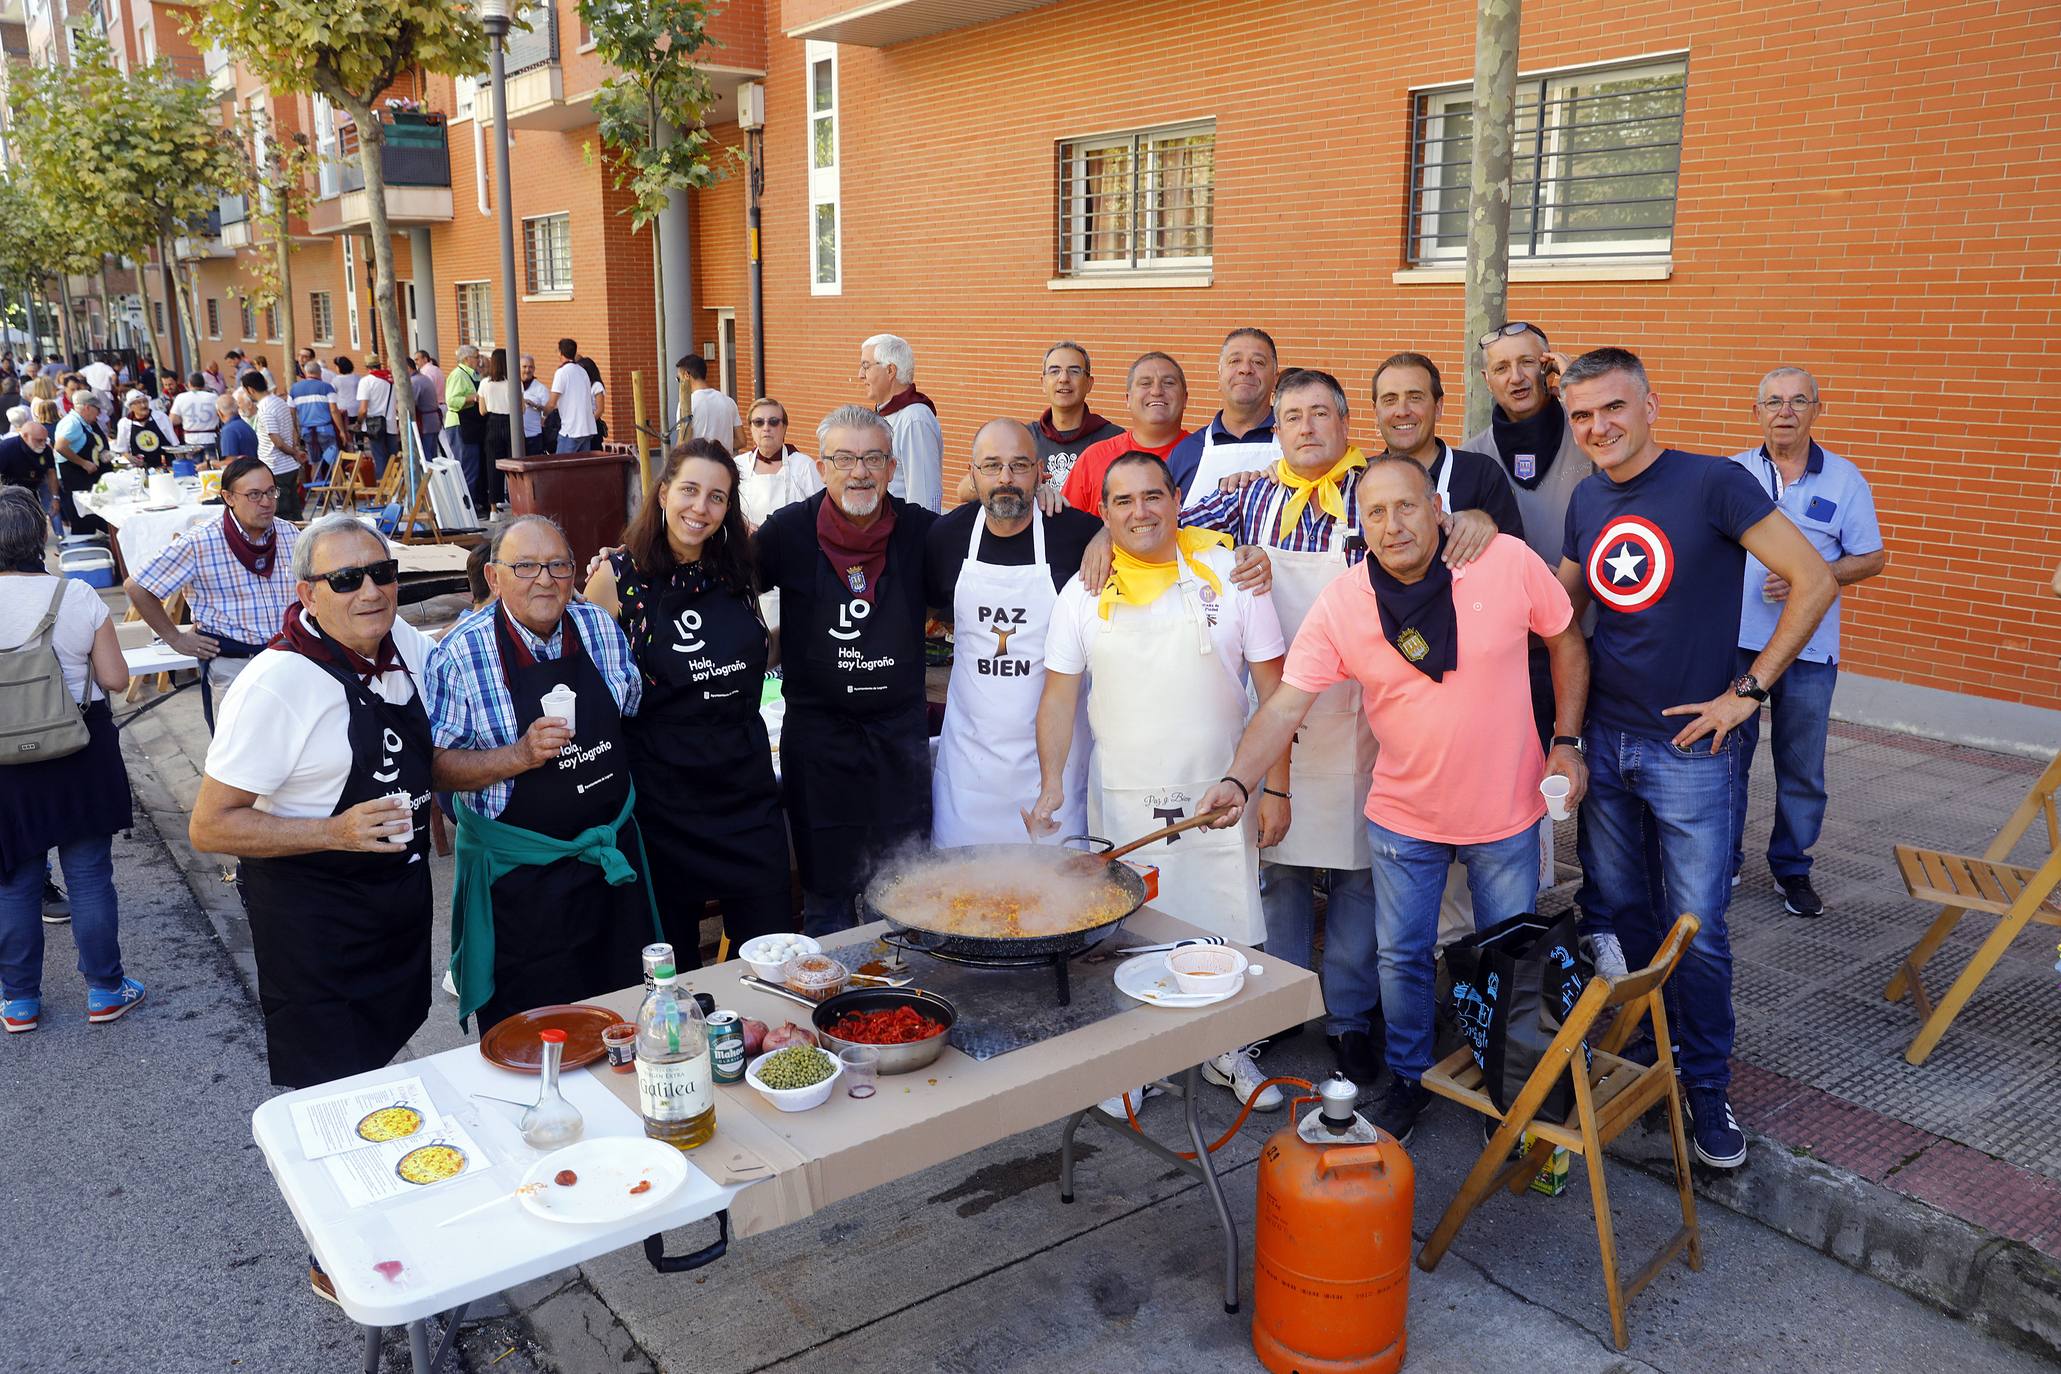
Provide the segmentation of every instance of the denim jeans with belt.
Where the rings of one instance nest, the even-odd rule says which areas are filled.
[[[1376,904],[1371,870],[1326,869],[1262,862],[1258,876],[1266,931],[1265,952],[1301,967],[1314,969],[1315,891],[1320,874],[1328,874],[1325,947],[1320,974],[1326,1008],[1324,1027],[1329,1036],[1368,1030],[1381,1001],[1377,959]]]
[[[102,990],[120,989],[124,976],[118,937],[117,899],[111,860],[112,835],[99,835],[66,842],[57,847],[71,910],[71,931],[78,950],[77,968],[90,988]],[[0,873],[0,994],[8,998],[40,998],[46,926],[40,918],[47,866],[38,855],[9,873]]]
[[[1777,787],[1777,807],[1767,853],[1770,870],[1778,881],[1809,876],[1812,863],[1810,852],[1820,835],[1826,808],[1825,755],[1830,710],[1838,676],[1837,664],[1798,660],[1770,687],[1771,749]],[[1730,870],[1736,875],[1741,869],[1751,766],[1762,729],[1758,712],[1737,730],[1740,742],[1733,801],[1733,842]],[[1740,673],[1749,672],[1758,651],[1739,650]]]
[[[1539,881],[1540,843],[1538,826],[1530,824],[1506,839],[1459,845],[1422,840],[1391,831],[1370,820],[1381,1011],[1386,1029],[1386,1064],[1397,1077],[1417,1082],[1433,1063],[1435,1012],[1435,952],[1440,906],[1450,864],[1457,860],[1466,867],[1477,930],[1535,909]]]
[[[1730,895],[1733,788],[1739,753],[1736,731],[1713,753],[1708,736],[1684,751],[1671,742],[1591,724],[1585,734],[1590,785],[1580,807],[1585,819],[1578,836],[1584,873],[1611,914],[1629,966],[1635,970],[1650,962],[1678,913],[1693,912],[1701,923],[1699,934],[1668,984],[1667,1001],[1684,1086],[1726,1088],[1733,1040],[1732,963],[1726,919]]]

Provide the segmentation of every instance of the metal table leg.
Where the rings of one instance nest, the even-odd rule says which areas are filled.
[[[1073,1184],[1074,1146],[1075,1137],[1078,1127],[1088,1114],[1089,1109],[1083,1109],[1069,1118],[1063,1128],[1060,1157],[1059,1197],[1062,1204],[1071,1204],[1074,1200]]]
[[[1211,1198],[1224,1234],[1225,1312],[1236,1314],[1239,1309],[1239,1265],[1237,1232],[1203,1135],[1198,1113],[1198,1102],[1200,1095],[1200,1065],[1187,1068],[1183,1076],[1183,1095],[1187,1127],[1196,1155],[1195,1164]]]
[[[382,1327],[365,1327],[365,1352],[363,1364],[363,1374],[378,1374],[383,1334]]]
[[[432,1374],[441,1366],[454,1343],[468,1304],[462,1304],[445,1315],[445,1330],[432,1355],[428,1341],[428,1319],[419,1319],[409,1324],[408,1331],[413,1374]]]

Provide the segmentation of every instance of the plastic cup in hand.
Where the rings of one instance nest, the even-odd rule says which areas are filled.
[[[880,1057],[878,1049],[856,1044],[840,1051],[838,1057],[842,1067],[842,1077],[850,1097],[863,1099],[875,1095]]]
[[[576,734],[575,715],[577,697],[575,692],[567,686],[560,683],[542,697],[540,703],[543,716],[563,719],[568,731]]]
[[[1541,780],[1539,789],[1546,802],[1549,817],[1556,821],[1565,820],[1572,814],[1568,799],[1571,791],[1571,780],[1563,775],[1550,775]]]
[[[413,799],[410,793],[398,790],[386,795],[386,800],[397,802],[406,809],[407,828],[402,832],[385,836],[386,841],[392,845],[401,846],[410,843],[414,834],[413,817]]]

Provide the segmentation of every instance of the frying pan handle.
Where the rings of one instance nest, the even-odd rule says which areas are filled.
[[[788,1000],[807,1007],[813,1008],[820,1005],[817,1001],[791,989],[754,976],[745,976],[738,979],[741,984]]]
[[[1063,848],[1083,841],[1088,847],[1084,852],[1091,854],[1105,854],[1114,848],[1114,841],[1098,836],[1082,834],[1064,837],[1057,842],[1057,847]]]
[[[1111,850],[1102,856],[1109,860],[1115,860],[1147,845],[1182,832],[1211,824],[1228,813],[1230,808],[1218,807],[1149,833]]]

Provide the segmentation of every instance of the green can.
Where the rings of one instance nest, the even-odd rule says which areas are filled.
[[[743,1081],[746,1057],[740,1019],[737,1013],[725,1010],[712,1013],[707,1019],[713,1078],[716,1083],[730,1084]]]

